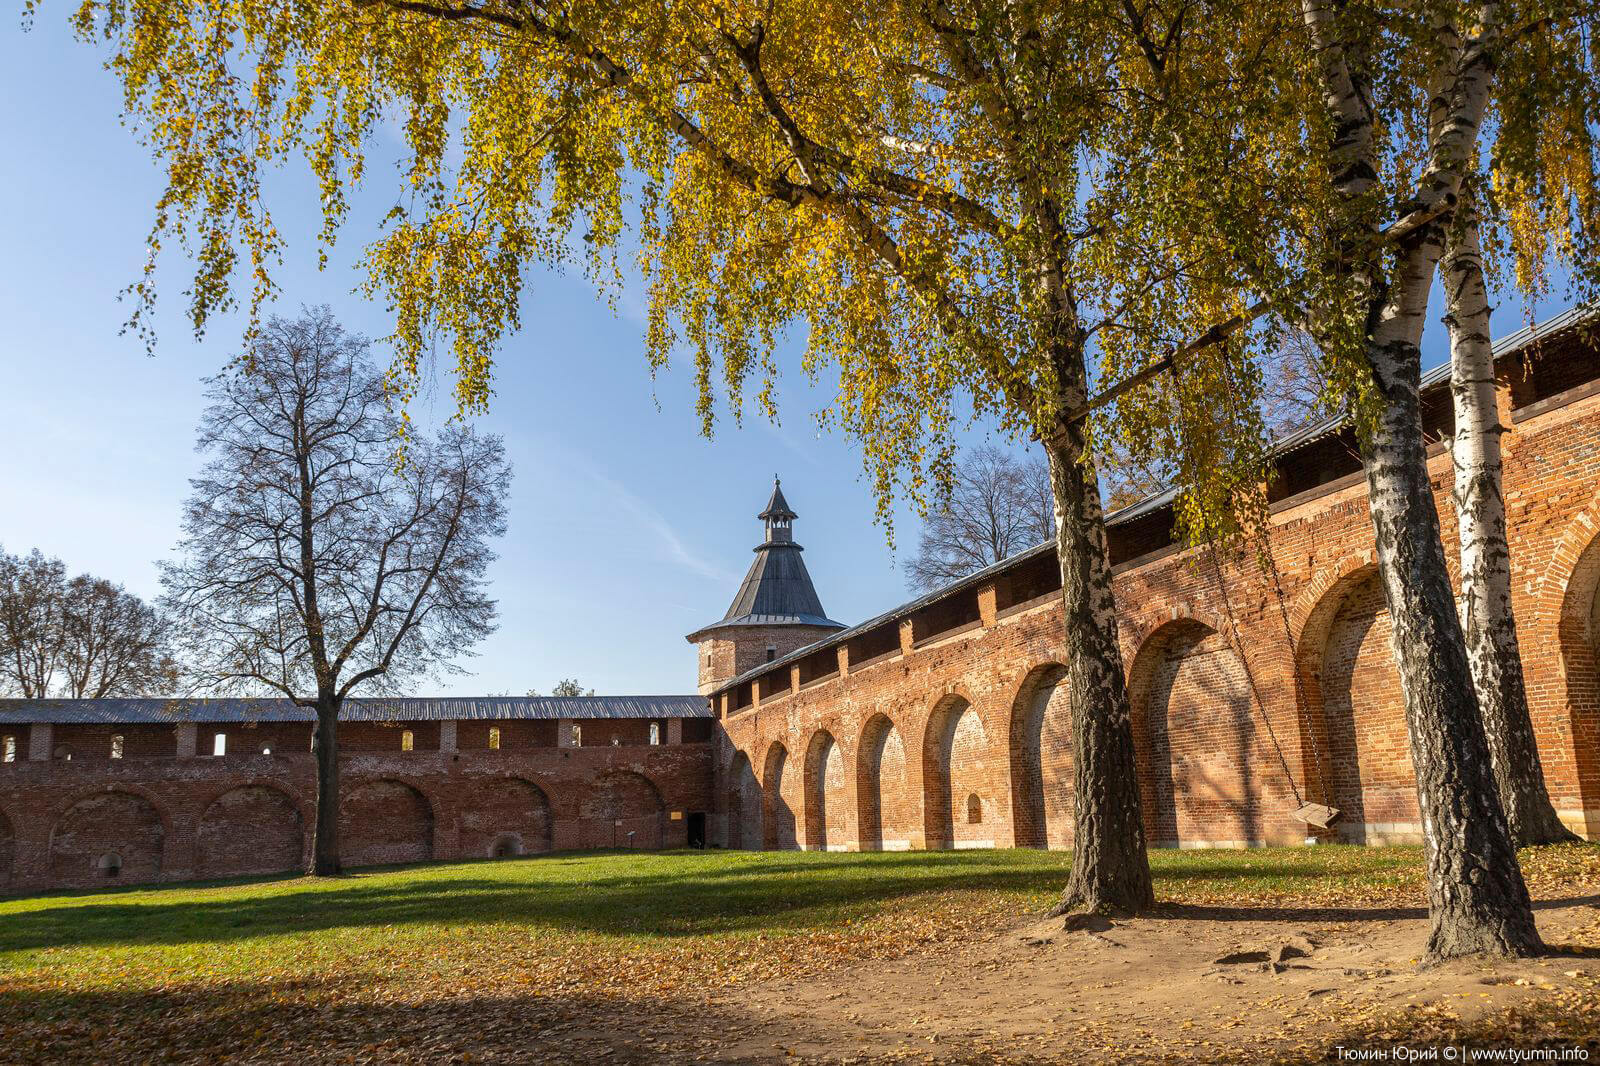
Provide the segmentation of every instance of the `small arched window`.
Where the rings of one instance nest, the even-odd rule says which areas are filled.
[[[661,733],[660,724],[656,722],[651,722],[649,728],[649,745],[656,746],[661,744]]]
[[[8,763],[16,761],[17,750],[16,737],[11,735],[4,736],[3,747],[3,761]]]
[[[226,752],[226,733],[219,732],[214,735],[212,756],[217,757],[225,756]]]
[[[581,725],[574,723],[571,728],[572,746],[582,746],[582,738]]]
[[[113,759],[121,759],[124,755],[124,736],[119,734],[111,736],[110,751],[110,757]]]
[[[261,750],[261,754],[266,755],[271,755],[271,746],[263,746]]]
[[[983,821],[982,804],[978,795],[970,794],[967,800],[967,824],[979,824]]]
[[[401,750],[404,752],[410,752],[414,750],[414,735],[412,730],[403,730],[401,736]]]
[[[499,727],[490,727],[488,737],[488,746],[490,750],[499,750],[501,746],[501,735]]]

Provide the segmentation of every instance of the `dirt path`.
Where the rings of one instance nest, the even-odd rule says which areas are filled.
[[[981,940],[920,950],[897,960],[861,964],[818,980],[768,983],[718,994],[713,1003],[750,1021],[724,1036],[716,1058],[725,1061],[1030,1061],[1201,1060],[1321,1055],[1347,1035],[1357,1042],[1375,1019],[1402,1033],[1458,1035],[1504,1009],[1600,1003],[1600,897],[1541,903],[1539,926],[1548,944],[1564,946],[1569,953],[1552,958],[1418,968],[1428,925],[1420,910],[1373,908],[1342,910],[1172,907],[1161,915],[1095,928],[1064,930],[1061,921],[1032,921]]]

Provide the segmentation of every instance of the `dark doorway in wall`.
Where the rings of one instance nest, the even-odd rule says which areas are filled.
[[[706,847],[706,815],[701,812],[691,812],[686,815],[686,842],[688,847],[702,849]]]

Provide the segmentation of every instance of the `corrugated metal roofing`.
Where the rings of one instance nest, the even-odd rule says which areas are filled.
[[[1493,341],[1492,354],[1497,360],[1574,326],[1595,314],[1596,305],[1582,304],[1559,313],[1541,322],[1531,324]],[[1276,454],[1286,454],[1323,438],[1343,428],[1348,420],[1342,416],[1334,416],[1286,435],[1273,443]],[[1450,363],[1446,361],[1422,373],[1419,384],[1421,391],[1425,392],[1448,382],[1450,375]]]
[[[697,695],[649,695],[637,696],[539,697],[409,697],[346,700],[341,721],[379,721],[576,719],[636,719],[709,718],[713,716],[705,698]],[[314,711],[284,699],[262,698],[186,699],[136,698],[108,699],[0,700],[0,724],[50,723],[62,724],[293,722],[315,720]]]
[[[900,605],[865,622],[844,629],[768,663],[763,663],[723,683],[716,691],[721,692],[749,681],[774,669],[801,659],[822,648],[837,645],[888,622],[901,619],[940,599],[978,584],[1054,548],[1053,540],[1024,550],[916,599]],[[1500,338],[1493,343],[1493,356],[1498,359],[1574,326],[1596,314],[1597,305],[1580,305]],[[1105,519],[1108,526],[1128,522],[1157,510],[1173,501],[1179,492],[1176,488],[1169,488],[1109,514]],[[1274,453],[1285,454],[1337,430],[1345,424],[1346,418],[1336,417],[1295,432],[1275,442]],[[1447,362],[1424,373],[1421,378],[1421,389],[1427,389],[1448,381],[1450,368]]]

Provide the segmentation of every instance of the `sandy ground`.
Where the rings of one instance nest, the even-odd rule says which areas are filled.
[[[1540,932],[1558,954],[1540,959],[1419,966],[1428,928],[1422,911],[1390,908],[1333,909],[1170,907],[1158,916],[1068,930],[1061,919],[1025,922],[981,940],[922,949],[897,960],[859,964],[821,979],[738,988],[713,997],[714,1014],[728,1025],[712,1058],[722,1061],[1074,1061],[1321,1058],[1347,1034],[1359,1044],[1364,1022],[1411,1015],[1429,1020],[1414,1032],[1457,1034],[1509,1007],[1600,1002],[1600,900],[1599,896],[1539,903]],[[1600,1061],[1600,1032],[1589,1033],[1597,1042],[1587,1061]]]

